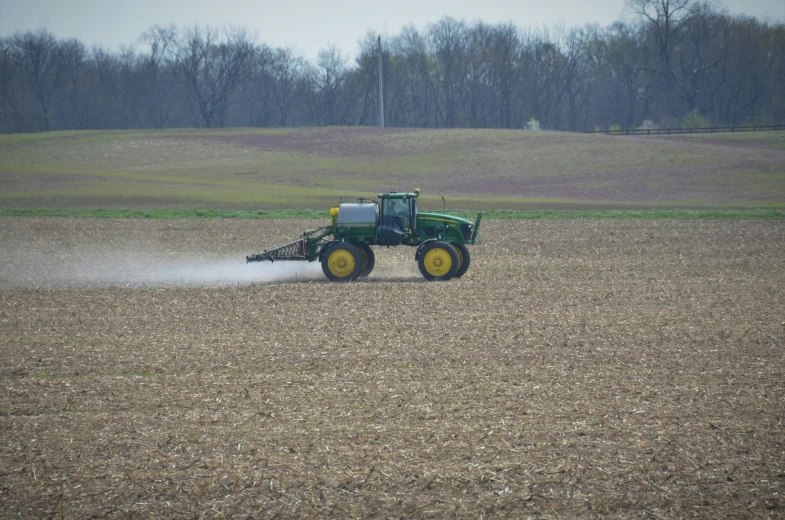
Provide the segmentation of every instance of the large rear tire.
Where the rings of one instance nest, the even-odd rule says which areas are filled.
[[[440,241],[433,241],[425,244],[420,251],[418,265],[421,273],[428,281],[447,281],[455,276],[459,266],[459,259],[458,254],[455,249],[451,244]]]
[[[455,275],[456,278],[460,278],[466,273],[469,268],[471,261],[470,253],[468,249],[465,245],[461,244],[456,244],[452,246],[454,246],[459,257],[459,266],[457,271]]]
[[[337,242],[326,247],[322,255],[322,268],[324,273],[330,281],[345,282],[353,281],[358,277],[363,266],[362,255],[359,249],[355,246],[348,243]]]
[[[375,255],[371,247],[366,244],[359,244],[358,248],[362,256],[362,268],[358,276],[361,278],[367,277],[373,270],[375,266]]]

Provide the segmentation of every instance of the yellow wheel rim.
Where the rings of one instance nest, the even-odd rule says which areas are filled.
[[[427,252],[423,260],[423,264],[427,272],[434,277],[438,277],[446,275],[452,267],[452,259],[447,250],[436,247]]]
[[[328,256],[328,267],[331,273],[336,277],[343,278],[351,276],[355,270],[356,264],[354,256],[351,252],[345,249],[337,249]]]

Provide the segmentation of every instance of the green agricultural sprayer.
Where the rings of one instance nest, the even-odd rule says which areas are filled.
[[[440,281],[462,276],[469,269],[470,255],[466,246],[476,242],[482,214],[478,214],[475,222],[455,216],[440,213],[418,212],[417,203],[420,191],[416,190],[411,193],[393,192],[380,194],[377,200],[361,198],[352,203],[343,203],[330,210],[330,224],[305,233],[296,241],[247,257],[247,262],[272,261],[278,260],[319,261],[327,278],[334,281],[349,281],[368,276],[375,266],[375,256],[371,246],[385,246],[390,247],[404,245],[416,247],[415,259],[423,276],[428,280]]]

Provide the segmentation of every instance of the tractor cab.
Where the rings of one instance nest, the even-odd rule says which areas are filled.
[[[379,223],[377,230],[377,240],[380,245],[393,246],[401,244],[405,237],[411,236],[416,232],[417,212],[417,199],[420,193],[418,189],[413,192],[391,192],[378,195],[380,208]]]

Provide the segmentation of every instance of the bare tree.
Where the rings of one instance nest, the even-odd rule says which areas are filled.
[[[252,55],[252,46],[243,30],[231,30],[221,34],[214,29],[208,27],[204,29],[193,27],[178,41],[176,55],[176,70],[182,79],[188,86],[198,109],[202,121],[206,127],[225,126],[228,104],[231,96],[241,79],[248,71],[247,65]]]
[[[653,49],[658,59],[656,67],[653,71],[661,75],[666,98],[670,102],[669,112],[674,112],[675,108],[671,94],[673,83],[679,84],[677,70],[674,66],[674,57],[682,41],[684,34],[681,24],[690,14],[690,0],[627,0],[626,8],[629,12],[643,20],[649,31],[653,45]]]
[[[273,94],[274,82],[272,70],[273,50],[265,45],[261,45],[254,48],[249,64],[249,73],[239,85],[239,92],[245,106],[245,112],[249,126],[262,127],[272,126],[274,119],[274,105]]]
[[[490,125],[495,97],[495,87],[491,64],[492,59],[491,38],[491,27],[479,21],[468,29],[467,38],[466,89],[466,125],[472,127],[486,127]]]
[[[705,0],[625,0],[630,17],[607,28],[595,26],[567,30],[561,25],[532,32],[507,24],[470,23],[445,17],[422,32],[411,26],[384,40],[382,48],[385,118],[388,125],[418,127],[488,127],[523,128],[531,117],[537,119],[542,128],[580,130],[617,124],[631,129],[649,118],[664,126],[677,124],[694,108],[714,123],[783,122],[785,111],[785,24],[732,16]],[[142,52],[129,46],[117,54],[96,47],[88,52],[78,40],[58,40],[45,30],[0,37],[0,131],[30,131],[77,128],[131,128],[229,125],[278,126],[376,124],[379,103],[377,34],[370,34],[360,43],[356,59],[350,63],[335,47],[324,49],[314,63],[308,63],[293,49],[274,49],[250,41],[243,30],[192,29],[182,32],[171,25],[152,27],[141,36]]]
[[[144,86],[142,92],[147,101],[146,110],[151,125],[156,128],[162,128],[166,126],[172,114],[174,102],[172,95],[175,85],[173,78],[173,73],[176,69],[177,56],[176,52],[177,36],[177,30],[173,24],[161,26],[156,25],[144,32],[140,38],[141,42],[149,46],[150,50],[141,67],[142,81]]]
[[[90,98],[91,82],[92,78],[87,69],[87,53],[83,44],[77,40],[71,39],[60,43],[60,56],[64,63],[63,84],[60,99],[62,117],[69,116],[69,120],[63,122],[65,126],[83,129],[89,127]]]
[[[311,110],[315,123],[322,125],[333,125],[346,124],[348,115],[350,111],[349,101],[350,94],[345,87],[347,77],[346,60],[334,45],[333,45],[320,51],[317,61],[317,66],[309,70],[309,78],[311,98]]]
[[[663,62],[662,65],[672,74],[670,61],[672,48],[679,43],[679,24],[690,14],[689,5],[691,0],[627,0],[625,7],[629,12],[646,20],[653,32],[657,46],[657,50]]]
[[[304,60],[298,56],[291,49],[279,48],[273,51],[270,69],[273,80],[273,97],[278,113],[278,124],[282,127],[286,126],[289,122],[296,93],[303,78],[305,65]]]
[[[66,62],[61,58],[59,45],[53,34],[45,30],[34,32],[17,33],[11,38],[12,55],[19,68],[23,84],[33,95],[37,101],[40,112],[39,117],[44,130],[49,132],[52,122],[52,102],[53,96],[60,85],[60,81],[66,67]]]
[[[24,117],[19,105],[19,100],[15,98],[20,93],[20,89],[15,87],[15,82],[18,81],[18,62],[14,59],[12,48],[9,42],[4,39],[0,39],[0,93],[2,93],[2,98],[0,98],[0,132],[17,130],[18,131],[22,129],[19,124]]]
[[[401,126],[434,127],[439,125],[438,76],[436,63],[429,51],[426,37],[418,32],[413,26],[403,28],[401,35],[391,40],[384,62],[387,67],[384,72],[385,76],[385,104],[390,126]]]
[[[498,108],[494,111],[497,115],[499,126],[510,129],[513,125],[513,99],[517,84],[520,79],[519,74],[520,56],[522,49],[522,42],[517,28],[510,23],[498,26],[493,30],[491,43],[492,47],[491,66],[496,95],[498,96]]]
[[[769,97],[765,106],[766,110],[771,111],[770,115],[776,121],[781,121],[785,120],[785,98],[782,94],[785,90],[785,24],[780,24],[767,31],[768,48],[771,55],[770,61],[771,65],[770,68],[771,72],[767,76],[766,81]]]
[[[349,72],[348,80],[356,96],[356,124],[365,125],[377,120],[379,102],[378,75],[378,62],[377,35],[369,32],[361,43],[360,48],[355,59],[355,68]],[[385,112],[389,116],[394,113],[389,102],[391,89],[394,93],[395,88],[391,86],[395,81],[388,70],[384,70],[385,84]],[[383,59],[383,64],[387,64],[389,70],[389,59]]]
[[[441,100],[439,113],[442,126],[449,127],[459,126],[462,114],[461,109],[466,95],[466,72],[468,45],[466,34],[466,25],[461,21],[457,21],[450,17],[446,17],[430,26],[428,32],[430,46],[433,52],[438,72],[438,81]]]

